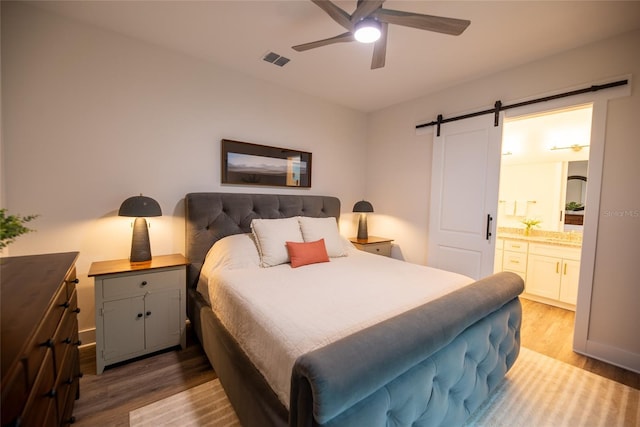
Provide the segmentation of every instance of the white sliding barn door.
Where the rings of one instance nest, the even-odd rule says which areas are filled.
[[[502,126],[494,127],[493,114],[478,117],[442,124],[439,138],[434,132],[429,230],[428,265],[438,268],[463,274],[478,279],[493,273],[500,164]]]

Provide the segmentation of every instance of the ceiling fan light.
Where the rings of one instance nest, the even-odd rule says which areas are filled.
[[[355,29],[354,36],[357,41],[363,43],[372,43],[376,41],[380,38],[381,34],[381,27],[378,21],[371,19],[363,19],[356,24]]]

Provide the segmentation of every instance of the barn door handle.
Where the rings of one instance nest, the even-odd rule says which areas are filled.
[[[490,240],[490,238],[492,234],[490,230],[491,230],[491,222],[493,218],[492,217],[490,214],[487,214],[487,218],[486,235],[486,240]]]

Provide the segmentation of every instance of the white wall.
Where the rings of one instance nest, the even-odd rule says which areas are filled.
[[[351,207],[364,194],[364,163],[359,161],[366,142],[366,115],[247,77],[209,63],[113,33],[62,18],[23,3],[2,3],[2,108],[4,163],[2,185],[6,191],[3,205],[13,213],[41,215],[33,224],[37,232],[21,236],[4,254],[17,255],[55,252],[78,251],[80,330],[94,327],[93,280],[86,277],[91,261],[128,258],[131,239],[130,219],[116,216],[122,200],[139,192],[158,200],[165,215],[150,219],[152,254],[184,253],[183,196],[196,191],[255,192],[335,195],[343,201],[342,233],[353,236],[355,228]],[[224,138],[297,149],[313,152],[312,189],[305,190],[220,185],[220,140]]]
[[[376,234],[395,238],[408,261],[426,263],[427,251],[432,131],[418,135],[414,130],[416,124],[433,121],[439,113],[446,117],[492,107],[497,99],[504,104],[614,79],[627,74],[640,75],[640,30],[590,45],[479,79],[373,113],[369,116],[367,162],[368,166],[366,195],[376,208],[377,215],[370,220]],[[640,336],[637,331],[640,320],[640,312],[637,307],[640,300],[640,282],[637,275],[637,263],[640,252],[640,192],[636,189],[640,178],[640,145],[637,137],[640,133],[640,96],[636,81],[631,96],[610,101],[608,111],[602,188],[592,306],[589,327],[589,340],[625,352],[640,366]]]

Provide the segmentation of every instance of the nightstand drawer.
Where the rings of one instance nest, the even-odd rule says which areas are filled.
[[[372,244],[362,245],[361,251],[362,250],[370,253],[387,256],[391,256],[391,245],[388,243],[374,243]]]
[[[180,267],[175,269],[169,269],[161,271],[138,273],[129,273],[125,275],[115,275],[103,279],[103,297],[106,299],[114,299],[133,296],[142,295],[148,292],[164,289],[168,289],[175,288],[177,284],[184,282],[184,267]]]

